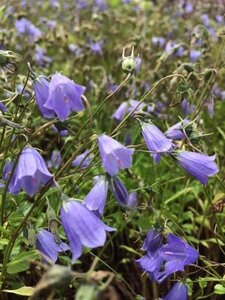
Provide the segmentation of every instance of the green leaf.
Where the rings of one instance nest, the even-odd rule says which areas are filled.
[[[216,284],[214,287],[214,293],[217,294],[221,294],[219,295],[225,294],[225,287],[224,286],[220,284]]]
[[[3,290],[3,292],[17,294],[17,295],[26,296],[32,296],[34,294],[35,290],[35,288],[27,286],[24,286],[18,289],[12,290]]]
[[[39,254],[34,250],[26,252],[25,252],[19,255],[14,259],[7,264],[7,272],[10,274],[15,274],[19,272],[26,271],[28,268],[29,270],[30,262],[35,259],[39,257]]]

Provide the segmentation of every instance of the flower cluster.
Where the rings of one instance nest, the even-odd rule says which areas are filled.
[[[81,97],[85,91],[85,87],[74,83],[74,82],[65,76],[58,73],[53,75],[49,83],[44,77],[39,77],[34,81],[33,85],[35,94],[35,98],[38,106],[43,116],[47,118],[51,118],[56,115],[62,121],[66,120],[69,116],[72,111],[78,112],[83,110],[84,108]]]
[[[155,229],[151,229],[148,233],[143,245],[141,249],[148,253],[137,261],[140,265],[142,269],[146,271],[152,281],[156,281],[161,284],[167,277],[174,273],[178,271],[184,271],[185,266],[187,266],[196,262],[199,256],[198,252],[184,241],[178,237],[171,233],[167,235],[167,242],[168,243],[164,244],[164,238],[161,232]]]

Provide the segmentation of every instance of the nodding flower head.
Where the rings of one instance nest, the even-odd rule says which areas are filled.
[[[32,147],[27,147],[23,149],[20,155],[8,187],[9,192],[13,194],[18,194],[22,188],[27,194],[31,196],[35,195],[38,190],[39,190],[40,186],[45,184],[50,181],[53,181],[53,175],[49,172],[47,168],[44,160],[40,154]],[[13,169],[14,162],[6,162],[3,172],[3,180],[8,180]]]
[[[44,107],[54,112],[61,121],[63,121],[67,119],[72,111],[78,112],[83,110],[84,108],[81,97],[85,91],[85,87],[74,83],[74,82],[65,76],[61,74],[57,73],[58,74],[53,75],[49,84],[49,94],[47,100],[44,105]]]
[[[101,157],[103,166],[108,174],[112,176],[116,175],[118,173],[119,169],[123,169],[128,168],[132,165],[132,156],[134,152],[134,149],[129,149],[118,142],[114,139],[106,135],[103,134],[98,137],[98,143]]]

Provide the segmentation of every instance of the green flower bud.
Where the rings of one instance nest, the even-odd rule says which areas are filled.
[[[132,57],[128,57],[124,59],[122,63],[122,69],[125,70],[123,71],[127,73],[131,73],[135,70],[136,66],[136,62],[134,58]]]
[[[134,56],[134,48],[132,48],[131,55],[129,56],[125,56],[125,48],[123,49],[123,53],[122,57],[123,59],[122,64],[122,68],[125,73],[130,73],[134,72],[134,71],[136,68],[136,60]]]

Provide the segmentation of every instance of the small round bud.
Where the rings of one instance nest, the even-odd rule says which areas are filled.
[[[125,57],[123,60],[122,64],[122,68],[124,72],[129,73],[135,72],[134,71],[136,68],[136,61],[134,57]]]

